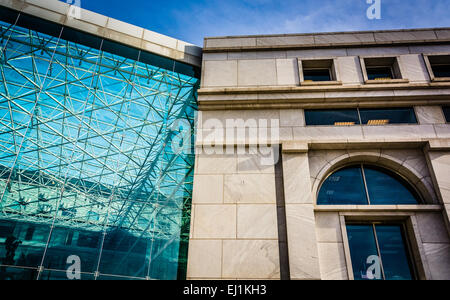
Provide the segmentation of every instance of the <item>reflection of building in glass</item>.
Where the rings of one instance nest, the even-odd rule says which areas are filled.
[[[198,83],[198,68],[186,63],[124,45],[114,41],[89,34],[0,7],[0,83],[0,279],[42,279],[65,278],[68,255],[80,256],[82,277],[87,279],[120,276],[133,278],[172,279],[185,276],[194,157],[193,151],[179,151],[180,135],[193,130],[194,113],[196,109],[196,91]]]

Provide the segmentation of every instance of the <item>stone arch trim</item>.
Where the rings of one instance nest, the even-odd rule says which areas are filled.
[[[433,185],[428,175],[421,174],[406,161],[404,161],[377,150],[376,151],[358,152],[350,152],[340,156],[326,163],[319,172],[316,177],[312,188],[312,192],[316,203],[319,189],[328,176],[337,170],[348,165],[360,163],[373,164],[387,169],[401,176],[415,189],[422,199],[424,204],[435,204],[438,202]]]

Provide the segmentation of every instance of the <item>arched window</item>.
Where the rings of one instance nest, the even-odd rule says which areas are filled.
[[[329,176],[323,183],[320,189],[318,197],[317,204],[322,205],[397,205],[416,204],[420,203],[418,194],[415,191],[404,179],[390,171],[378,167],[362,164],[358,164],[340,169]]]

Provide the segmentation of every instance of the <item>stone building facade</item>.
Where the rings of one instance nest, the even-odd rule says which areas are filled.
[[[410,265],[416,279],[450,279],[450,250],[449,227],[450,201],[450,127],[446,105],[450,104],[450,77],[440,66],[450,65],[450,29],[445,29],[415,30],[206,38],[204,42],[197,136],[197,146],[187,278],[192,279],[353,279],[358,276],[350,248],[348,225],[356,223],[387,224],[402,224],[404,242],[408,244]],[[325,205],[318,204],[319,190],[335,171],[356,164],[365,164],[388,170],[413,188],[419,200],[416,204],[352,205],[348,203]],[[381,110],[381,114],[401,109],[409,110],[415,120],[394,122],[388,117],[378,117],[365,123],[363,113]],[[358,110],[359,121],[326,123],[328,116]],[[268,144],[272,146],[273,165],[265,163],[261,149],[267,150]],[[310,70],[329,70],[324,79]],[[383,68],[389,67],[391,74],[383,75]],[[388,278],[386,265],[382,278]]]
[[[411,30],[206,38],[203,48],[55,0],[0,0],[0,279],[67,279],[67,257],[79,256],[81,279],[339,279],[450,279],[450,28]],[[172,146],[192,139],[194,124],[196,141],[178,153]]]

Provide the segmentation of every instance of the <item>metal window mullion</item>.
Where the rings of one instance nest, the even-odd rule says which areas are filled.
[[[371,205],[370,197],[369,194],[368,187],[365,174],[364,166],[365,165],[361,164],[361,170],[363,178],[364,185],[366,196],[367,197],[368,205]]]
[[[372,223],[374,236],[375,238],[376,245],[379,259],[381,271],[382,272],[383,280],[386,280],[384,269],[384,268],[381,255],[381,251],[379,245],[378,237],[377,236],[376,227],[374,223]]]
[[[357,109],[357,111],[359,122],[361,126],[363,125],[361,116],[360,112],[360,108],[359,107],[355,108]]]
[[[44,268],[43,266],[52,235],[56,220],[59,206],[63,195],[63,189],[61,192],[61,196],[58,201],[55,207],[55,212],[50,229],[46,244],[38,270],[38,273],[36,278],[38,281]],[[36,98],[36,102],[33,109],[30,122],[26,130],[26,133],[29,129],[29,126],[32,122],[35,114],[35,111],[38,106],[38,102],[41,94],[45,87],[45,82],[48,77],[48,74],[52,63],[64,29],[64,27],[61,27],[60,33],[55,45],[55,48],[52,55],[43,81],[39,92]],[[25,132],[24,137],[21,147],[22,147],[24,140],[25,142],[26,134]],[[16,167],[14,163],[13,168]],[[20,155],[18,154],[17,158]],[[32,128],[32,123],[31,125]]]

